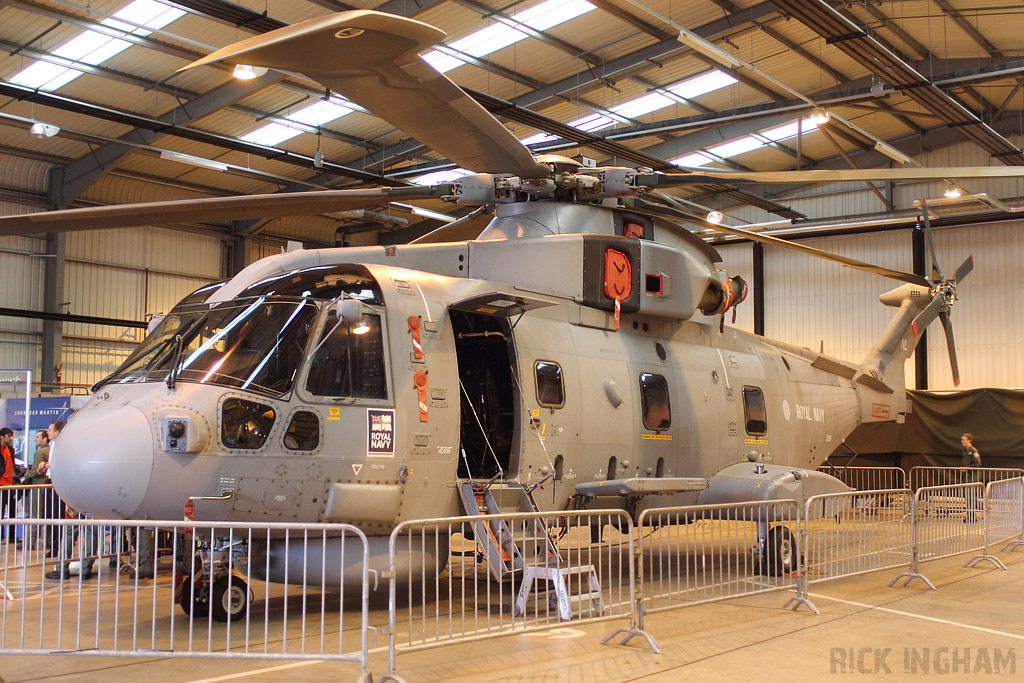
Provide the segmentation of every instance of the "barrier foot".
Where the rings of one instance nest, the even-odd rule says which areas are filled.
[[[390,674],[378,679],[377,683],[406,683],[405,679],[398,675],[394,674]],[[372,678],[367,683],[373,683]],[[362,683],[363,679],[361,677],[359,683]]]
[[[620,644],[624,645],[628,644],[631,639],[638,636],[644,638],[654,654],[661,654],[661,650],[660,646],[652,635],[643,630],[638,628],[629,627],[627,628],[618,628],[602,640],[603,645],[607,643],[620,634],[626,635]]]
[[[357,683],[374,683],[372,676],[369,671],[364,671],[357,680]]]
[[[1013,540],[1006,544],[1002,549],[1002,551],[1007,551],[1009,548],[1009,552],[1013,552],[1016,548],[1020,547],[1024,547],[1024,540]]]
[[[1007,568],[997,557],[985,554],[983,555],[977,555],[973,557],[965,563],[964,568],[972,568],[982,561],[990,561],[994,566],[1003,570],[1007,570]]]
[[[895,584],[902,578],[906,577],[906,581],[903,583],[903,587],[908,586],[911,581],[915,579],[920,579],[928,586],[930,590],[937,590],[935,586],[923,575],[916,572],[907,572],[899,575],[890,582],[887,586],[891,587]]]
[[[787,601],[784,606],[785,609],[792,609],[792,611],[798,611],[801,606],[805,606],[817,616],[820,616],[820,612],[809,598],[798,596],[794,596]]]

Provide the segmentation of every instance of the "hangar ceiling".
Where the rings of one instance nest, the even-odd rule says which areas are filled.
[[[0,0],[0,199],[6,213],[130,202],[426,182],[460,173],[453,163],[372,115],[297,74],[272,71],[247,81],[232,78],[230,66],[208,66],[177,75],[178,68],[232,42],[335,11],[377,8],[440,27],[448,37],[425,57],[494,114],[536,153],[583,155],[599,163],[669,168],[674,165],[759,170],[900,167],[900,162],[959,145],[976,165],[1024,165],[1020,147],[1024,97],[1024,56],[1018,34],[1024,7],[1011,0],[929,0],[846,2],[818,0],[692,0],[560,0],[509,2],[474,0],[391,0],[382,4],[331,0],[264,0],[259,2],[122,0]],[[260,234],[332,245],[339,230],[363,241],[402,242],[443,224],[400,205],[383,205],[367,212],[257,221],[211,222],[180,227],[220,235]],[[812,223],[838,217],[824,205],[794,208],[809,186],[749,186],[728,190],[691,186],[677,196],[696,210],[717,209],[743,224],[782,219]],[[843,221],[913,215],[914,208],[897,200],[894,184],[875,183],[873,207]],[[976,181],[969,190],[994,194],[985,214],[1004,213],[1024,193]],[[470,209],[429,201],[421,207],[460,217]],[[819,108],[832,114],[828,123],[797,125]]]

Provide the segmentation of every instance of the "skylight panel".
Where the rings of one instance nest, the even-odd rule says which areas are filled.
[[[173,8],[155,0],[135,0],[101,23],[142,37],[150,35],[152,31],[163,27],[185,14],[183,10]],[[132,43],[96,31],[86,30],[53,50],[54,55],[91,65],[98,65],[130,47]],[[82,72],[77,70],[37,61],[11,77],[12,82],[29,87],[47,90],[55,90],[78,77]],[[137,27],[131,24],[142,25]]]
[[[469,174],[469,171],[459,168],[433,172],[413,178],[409,181],[415,184],[426,186],[455,181]]]
[[[627,118],[636,118],[643,115],[666,107],[674,104],[674,101],[668,97],[658,92],[653,92],[648,94],[616,106],[610,110]]]
[[[684,98],[691,99],[728,86],[737,83],[737,79],[721,71],[714,70],[671,86],[666,89]]]
[[[568,123],[568,125],[584,132],[591,132],[611,126],[616,122],[612,119],[603,115],[595,113]]]
[[[705,165],[712,162],[714,160],[702,153],[698,152],[696,153],[692,153],[669,161],[674,165],[688,167],[697,167]]]
[[[521,140],[522,144],[527,145],[532,145],[552,141],[558,139],[558,136],[540,132]]]
[[[353,110],[329,100],[319,100],[314,103],[292,113],[286,118],[297,123],[315,127],[329,123],[351,112]],[[252,131],[240,139],[256,144],[274,146],[297,136],[305,132],[301,127],[293,127],[281,122],[272,122]]]
[[[765,142],[749,135],[739,139],[708,148],[707,151],[716,156],[724,158],[735,156],[758,149],[765,146]]]
[[[539,31],[546,30],[595,9],[587,0],[549,0],[515,15],[516,21]],[[528,37],[525,33],[513,27],[500,23],[495,23],[449,44],[451,48],[475,57],[481,57],[511,45]],[[460,59],[434,50],[421,56],[439,72],[444,73],[465,63]]]
[[[804,134],[817,130],[817,124],[813,123],[806,119],[799,121],[793,121],[777,127],[760,132],[759,134],[775,142],[777,142],[795,137],[798,135],[798,125],[802,123],[801,129]]]

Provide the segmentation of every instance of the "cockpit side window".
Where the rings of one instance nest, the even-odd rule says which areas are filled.
[[[743,395],[745,422],[745,428],[748,435],[755,436],[765,435],[767,431],[767,417],[763,393],[761,389],[757,387],[743,387]]]
[[[646,429],[659,431],[668,429],[671,424],[671,413],[668,384],[664,376],[642,372],[640,379],[641,401],[644,425]]]
[[[310,362],[305,387],[310,394],[318,396],[375,399],[387,399],[387,393],[383,342],[380,315],[365,313],[361,320],[353,322],[338,321],[332,312],[318,341],[318,347]]]

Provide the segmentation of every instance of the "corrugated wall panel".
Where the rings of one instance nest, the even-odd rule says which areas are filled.
[[[109,374],[124,361],[134,348],[135,344],[112,341],[66,340],[63,350],[63,367],[62,382],[69,384],[83,384],[90,385]]]
[[[767,246],[765,252],[765,336],[817,350],[823,347],[825,353],[852,362],[862,362],[885,329],[895,311],[880,304],[877,296],[898,286],[898,282],[795,252]],[[912,237],[907,230],[857,236],[808,240],[809,245],[835,253],[905,272],[912,270]],[[907,369],[907,384],[913,387],[913,368],[910,360]]]
[[[949,277],[966,257],[973,254],[976,268],[958,288],[958,299],[951,316],[956,343],[961,379],[960,389],[987,387],[1024,388],[1024,305],[1020,303],[1019,293],[1024,290],[1024,256],[1020,244],[1020,235],[1024,225],[1023,220],[992,224],[938,230],[934,232],[937,254],[944,274]],[[928,343],[929,363],[929,388],[934,390],[953,389],[944,337],[940,324],[929,327]]]

